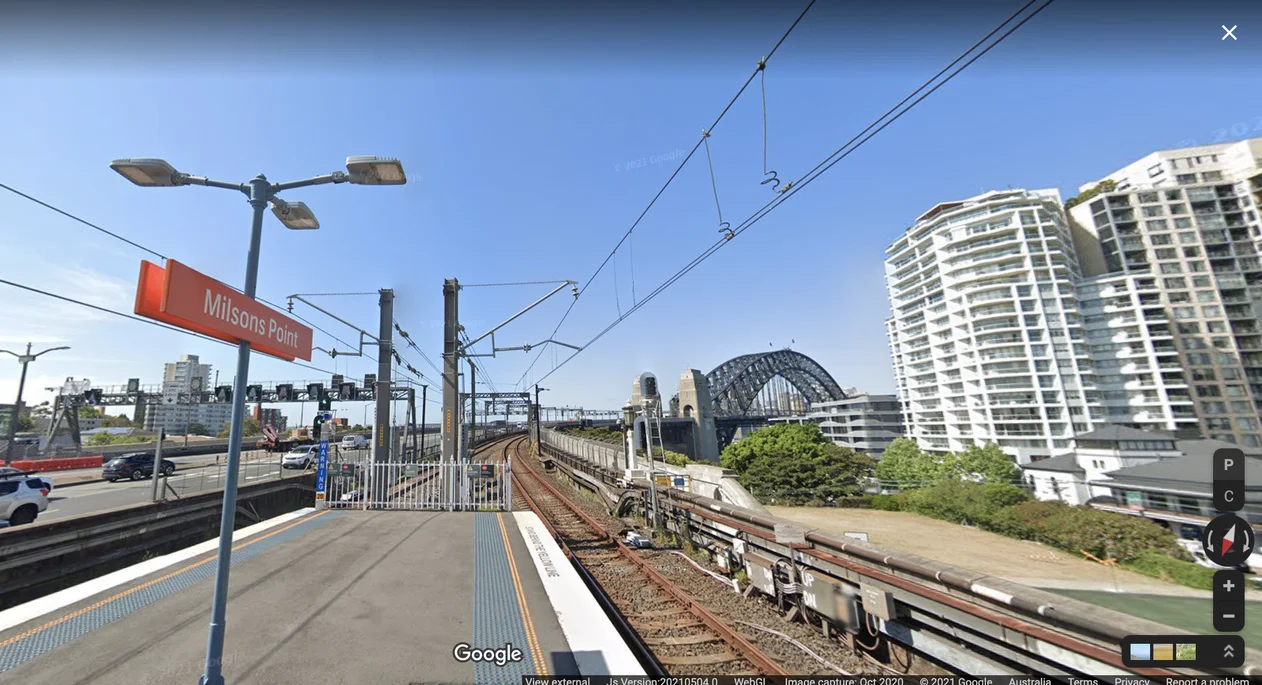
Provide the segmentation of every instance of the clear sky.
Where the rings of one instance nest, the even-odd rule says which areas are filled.
[[[246,7],[101,6],[50,2],[10,5],[12,19],[0,28],[1,182],[236,286],[243,280],[249,209],[241,195],[205,188],[143,189],[130,184],[107,168],[114,157],[162,157],[183,171],[237,182],[261,172],[278,182],[340,169],[347,155],[372,154],[401,158],[410,179],[406,187],[321,186],[286,195],[309,204],[323,224],[317,232],[291,232],[266,217],[259,294],[280,304],[289,293],[396,291],[396,318],[435,362],[441,361],[441,282],[486,283],[589,278],[801,9],[799,3],[662,3],[533,5],[470,3],[462,13],[417,4],[276,5],[248,24]],[[886,393],[894,386],[884,328],[883,249],[932,204],[1004,187],[1059,188],[1064,194],[1156,149],[1262,136],[1262,10],[1246,1],[1140,4],[1058,0],[1013,36],[545,380],[546,403],[616,409],[627,399],[634,375],[653,370],[670,392],[686,367],[708,371],[732,356],[789,345],[821,362],[842,385]],[[801,176],[1020,6],[1012,2],[882,3],[879,10],[820,0],[769,62],[766,74],[769,164],[785,180]],[[0,285],[0,347],[71,345],[31,366],[27,401],[40,402],[69,375],[94,383],[160,382],[161,363],[196,353],[231,383],[233,349]],[[704,147],[680,173],[613,260],[580,298],[556,338],[580,346],[717,239],[719,221]],[[0,277],[130,313],[142,251],[0,189]],[[762,110],[757,79],[715,128],[708,142],[724,220],[736,225],[773,196],[762,180]],[[475,337],[546,292],[549,286],[464,289],[461,320]],[[532,384],[570,352],[542,353],[507,352],[483,362],[497,390]],[[501,348],[548,338],[572,298],[565,291],[497,334]],[[254,355],[251,379],[328,382],[327,374]],[[375,333],[376,297],[319,298],[321,305]],[[317,354],[311,365],[359,378],[375,364]],[[353,331],[299,304],[295,312],[353,343]],[[0,358],[0,399],[12,401],[20,368]],[[414,350],[402,355],[431,379],[438,376]],[[344,347],[317,331],[316,345]],[[1224,22],[1239,39],[1222,40]]]

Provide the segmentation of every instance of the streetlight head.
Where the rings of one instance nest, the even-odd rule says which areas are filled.
[[[406,177],[400,161],[394,158],[385,158],[373,156],[351,156],[346,159],[346,167],[351,177],[350,182],[355,184],[368,185],[401,185],[406,183]]]
[[[171,165],[166,160],[142,158],[117,159],[110,163],[111,168],[135,184],[144,187],[167,187],[183,185],[181,174]]]
[[[291,230],[310,230],[319,228],[319,223],[311,210],[303,202],[275,203],[272,210],[281,223]]]

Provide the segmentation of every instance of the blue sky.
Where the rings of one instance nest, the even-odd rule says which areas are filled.
[[[340,169],[347,154],[399,156],[410,177],[405,187],[324,186],[287,194],[310,205],[323,224],[318,232],[289,232],[267,216],[259,294],[276,303],[290,293],[396,290],[396,318],[436,363],[441,353],[441,288],[444,277],[471,283],[588,278],[679,163],[654,158],[691,148],[799,10],[775,2],[759,9],[742,6],[739,20],[699,22],[659,7],[625,25],[586,21],[478,25],[474,18],[376,17],[342,25],[326,18],[277,38],[252,27],[224,35],[179,27],[180,16],[120,34],[121,19],[60,30],[39,12],[0,30],[0,56],[15,67],[0,75],[3,182],[234,285],[242,283],[249,208],[240,195],[206,188],[143,189],[130,185],[106,166],[117,157],[161,156],[188,173],[241,182],[260,172],[279,182]],[[842,385],[889,392],[893,384],[883,322],[889,312],[882,277],[883,248],[930,205],[999,187],[1060,188],[1064,194],[1156,149],[1262,135],[1257,10],[1233,1],[1165,9],[1158,21],[1062,0],[546,380],[551,404],[621,407],[636,373],[653,370],[671,390],[686,367],[708,371],[731,356],[789,345],[821,362]],[[802,175],[1018,7],[1016,3],[976,2],[957,14],[855,13],[821,0],[770,62],[767,73],[769,164],[785,180]],[[235,354],[229,348],[0,286],[0,349],[26,342],[74,347],[42,358],[31,368],[27,401],[49,399],[43,389],[73,375],[103,384],[160,381],[161,363],[197,353],[230,383]],[[0,191],[0,277],[130,313],[140,259],[153,257],[7,192]],[[566,343],[584,344],[629,306],[634,291],[641,298],[716,239],[718,221],[704,149],[685,167],[613,262],[587,290],[556,337]],[[724,221],[736,224],[772,197],[761,181],[762,116],[756,80],[709,138]],[[463,290],[460,317],[475,337],[548,290],[535,286]],[[497,334],[500,347],[547,339],[572,298],[564,292]],[[553,354],[547,350],[529,375],[533,353],[509,352],[484,362],[499,391],[530,383],[552,369]],[[325,307],[376,332],[376,297],[320,298]],[[327,381],[325,374],[254,355],[251,379]],[[359,378],[375,364],[316,355],[312,365]],[[355,340],[350,330],[298,304],[295,311],[345,340]],[[9,402],[17,387],[17,364],[0,362],[0,397]],[[1238,41],[1221,41],[1223,21],[1242,25]],[[126,35],[152,35],[162,46],[148,51]],[[431,378],[437,375],[414,351],[402,355]],[[250,59],[269,66],[265,78],[249,70]]]

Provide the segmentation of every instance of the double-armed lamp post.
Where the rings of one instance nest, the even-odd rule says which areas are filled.
[[[180,172],[162,159],[122,159],[113,161],[109,166],[134,184],[145,187],[164,187],[199,185],[237,191],[246,195],[253,210],[248,252],[244,294],[251,299],[255,298],[264,211],[269,202],[275,215],[285,227],[295,230],[319,229],[319,221],[303,202],[286,202],[277,196],[281,191],[331,183],[349,183],[363,185],[403,185],[406,179],[401,163],[396,159],[367,156],[353,156],[346,159],[347,172],[340,171],[286,183],[271,183],[261,174],[245,183],[224,182]],[[236,514],[236,503],[250,347],[248,340],[238,343],[237,367],[234,385],[227,467],[228,477],[225,484],[220,529],[216,576],[205,670],[200,680],[201,685],[223,685],[222,659],[232,539]]]
[[[71,349],[66,346],[53,347],[31,355],[32,343],[27,343],[25,355],[5,350],[0,350],[17,358],[22,367],[16,402],[11,409],[8,431],[8,437],[5,452],[4,465],[7,467],[11,465],[22,401],[27,372],[27,365],[42,355],[54,351]]]

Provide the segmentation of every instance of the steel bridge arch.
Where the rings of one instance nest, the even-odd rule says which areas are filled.
[[[715,417],[739,417],[746,416],[754,400],[765,385],[777,375],[787,379],[811,404],[847,399],[846,393],[824,368],[807,355],[787,349],[738,356],[725,362],[706,375],[713,400]]]

